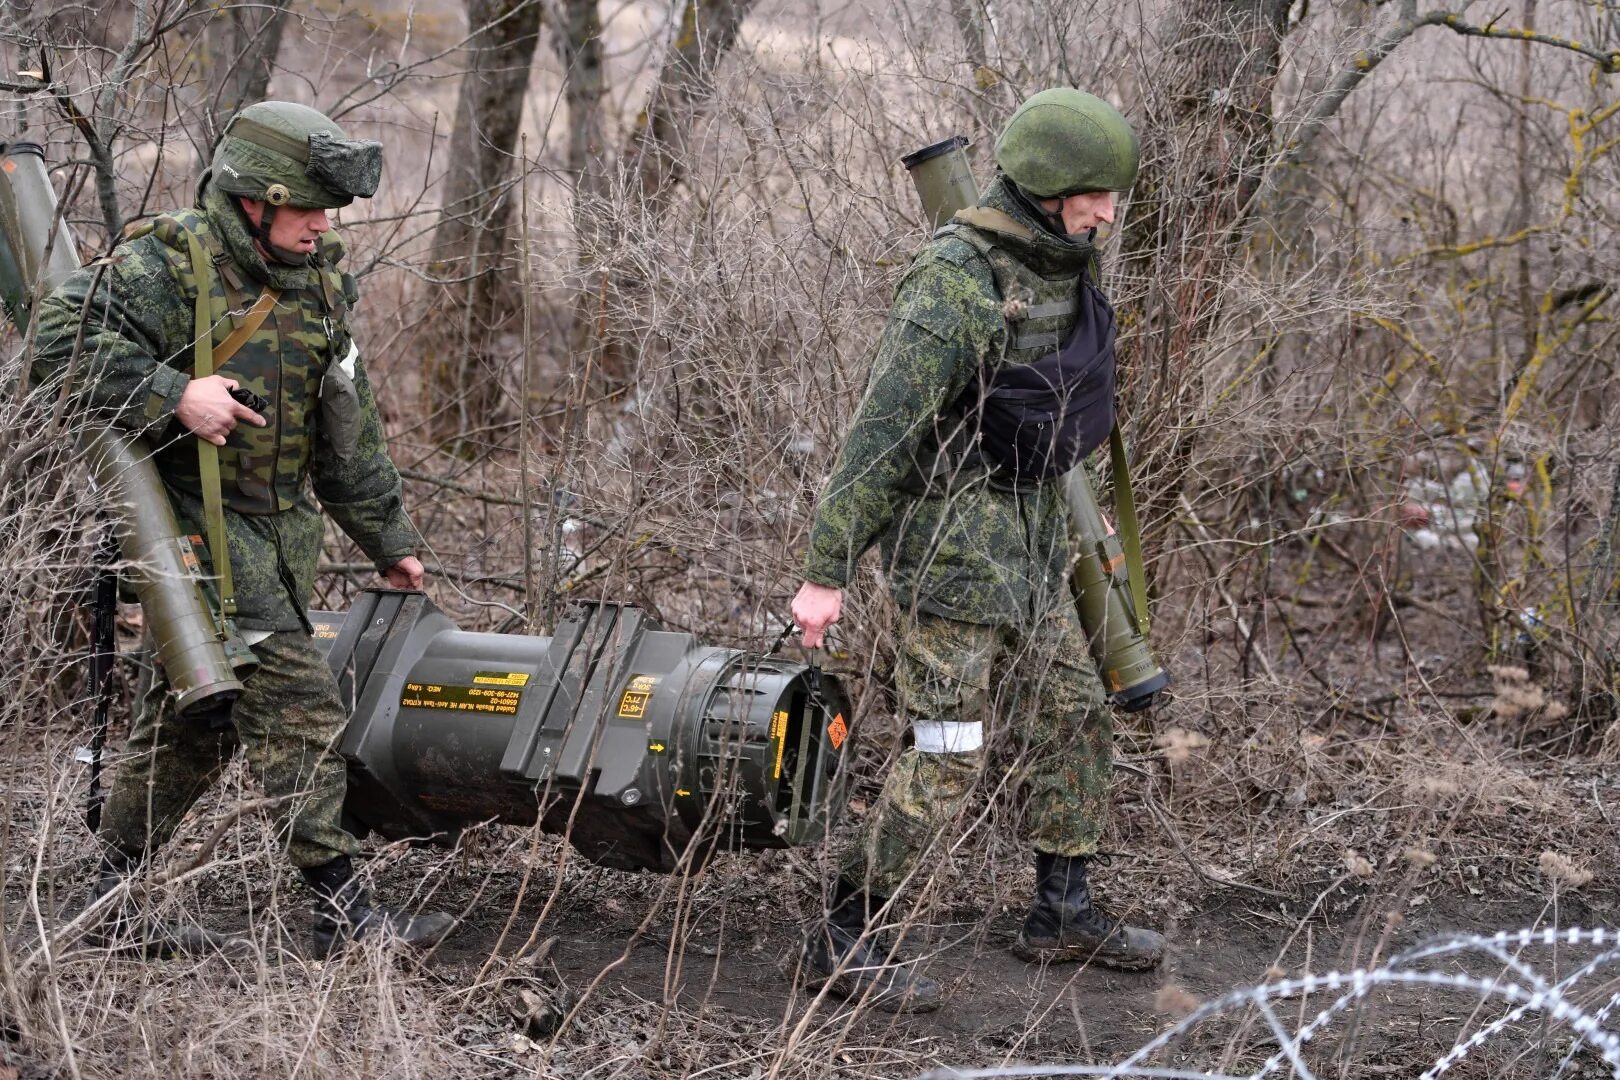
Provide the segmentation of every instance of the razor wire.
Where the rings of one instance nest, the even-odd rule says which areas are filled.
[[[1620,1032],[1608,1024],[1620,998],[1620,992],[1612,993],[1593,1011],[1573,1001],[1574,991],[1597,975],[1620,976],[1620,931],[1602,927],[1504,931],[1488,935],[1459,934],[1436,938],[1392,957],[1382,967],[1312,974],[1237,989],[1197,1007],[1121,1061],[1111,1065],[1014,1065],[972,1069],[940,1068],[923,1075],[922,1080],[989,1080],[1049,1077],[1153,1078],[1157,1080],[1264,1080],[1287,1067],[1297,1080],[1317,1080],[1303,1053],[1306,1046],[1352,1012],[1375,988],[1413,987],[1469,993],[1512,1006],[1456,1042],[1419,1074],[1421,1080],[1437,1080],[1481,1047],[1508,1036],[1512,1026],[1535,1012],[1575,1032],[1572,1044],[1544,1080],[1556,1080],[1568,1076],[1576,1054],[1584,1044],[1592,1047],[1620,1080]],[[1264,1022],[1280,1048],[1250,1073],[1235,1073],[1147,1064],[1154,1056],[1204,1024],[1238,1010],[1253,1010]],[[1598,948],[1600,952],[1553,982],[1517,953],[1535,946]],[[1295,1031],[1288,1030],[1272,1003],[1327,992],[1336,997]],[[1487,977],[1417,965],[1472,956],[1488,959],[1501,967],[1497,974]]]

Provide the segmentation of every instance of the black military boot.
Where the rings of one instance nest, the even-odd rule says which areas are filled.
[[[442,941],[454,926],[455,920],[449,914],[434,912],[413,916],[393,912],[371,902],[369,892],[360,885],[348,856],[341,856],[325,864],[300,870],[304,879],[316,897],[312,937],[315,956],[325,958],[342,949],[351,941],[384,933],[413,948],[428,949]]]
[[[916,962],[899,956],[890,941],[867,932],[869,913],[881,908],[886,901],[839,880],[832,909],[810,932],[804,944],[803,960],[810,977],[806,985],[813,989],[827,984],[834,995],[854,999],[863,998],[887,1012],[926,1012],[939,1008],[942,993],[938,982],[915,971]]]
[[[1059,856],[1036,851],[1037,873],[1035,896],[1012,952],[1028,962],[1095,962],[1121,970],[1144,970],[1158,966],[1164,954],[1165,938],[1154,930],[1132,927],[1108,916],[1093,902],[1087,880],[1087,858]]]
[[[162,919],[141,911],[135,898],[126,889],[85,933],[85,941],[97,947],[126,950],[148,958],[161,959],[224,950],[237,940],[193,924]],[[145,858],[144,853],[130,853],[111,844],[104,848],[96,880],[90,892],[89,904],[94,904],[113,893],[137,874]]]

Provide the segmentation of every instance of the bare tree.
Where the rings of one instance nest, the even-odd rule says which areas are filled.
[[[1288,6],[1286,0],[1192,0],[1174,7],[1145,82],[1144,151],[1124,242],[1124,272],[1138,281],[1135,303],[1124,320],[1135,329],[1126,361],[1131,414],[1143,419],[1137,431],[1138,447],[1161,453],[1159,479],[1148,488],[1146,521],[1172,520],[1174,500],[1191,457],[1191,430],[1171,427],[1178,417],[1190,416],[1202,393],[1197,367],[1183,362],[1208,337],[1220,306],[1223,285],[1240,239],[1241,225],[1257,191],[1272,144],[1272,103]]]
[[[219,7],[207,24],[201,57],[208,74],[204,134],[209,143],[216,139],[231,116],[242,106],[265,99],[287,20],[289,0],[256,0],[252,3],[233,3]]]
[[[696,119],[713,95],[715,72],[736,41],[739,30],[757,0],[682,0],[680,17],[647,104],[635,120],[627,158],[634,163],[644,197],[655,207],[685,174],[689,139]]]
[[[488,336],[511,297],[509,234],[514,153],[542,17],[539,0],[466,0],[469,34],[452,135],[442,221],[434,238],[435,260],[452,283],[450,311],[460,316],[466,348],[452,350],[428,366],[426,384],[440,400],[463,402],[455,430],[469,431],[469,415],[492,416],[498,402],[501,371],[488,351]]]

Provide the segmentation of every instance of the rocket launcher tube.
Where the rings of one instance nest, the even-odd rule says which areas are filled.
[[[241,680],[257,669],[257,662],[238,638],[233,624],[215,615],[191,539],[181,531],[159,476],[142,441],[127,439],[108,427],[88,428],[80,439],[99,489],[105,493],[112,510],[122,558],[129,565],[146,626],[176,699],[176,708],[182,716],[212,715],[227,709],[243,689]]]
[[[58,218],[56,198],[45,165],[42,147],[29,141],[0,146],[0,231],[6,246],[0,257],[0,293],[14,322],[22,329],[26,325],[37,282],[40,296],[48,295],[79,267],[75,246],[65,222]]]
[[[191,539],[181,529],[145,443],[106,427],[89,426],[79,438],[98,488],[108,497],[124,562],[129,564],[148,629],[183,716],[214,715],[228,708],[257,664],[230,621],[215,614]],[[66,226],[59,221],[55,196],[40,147],[30,142],[0,147],[0,295],[19,330],[27,329],[35,292],[45,296],[78,268],[76,249]]]
[[[965,136],[957,135],[907,155],[900,160],[911,176],[931,229],[936,229],[948,222],[958,210],[975,205],[980,197],[965,151],[969,141]]]
[[[1080,620],[1102,680],[1118,705],[1126,711],[1136,711],[1151,705],[1156,694],[1170,682],[1167,675],[1157,663],[1141,630],[1127,575],[1125,555],[1117,535],[1109,530],[1098,506],[1083,465],[1070,471],[1063,479],[1065,499],[1069,509],[1075,558],[1071,578]]]

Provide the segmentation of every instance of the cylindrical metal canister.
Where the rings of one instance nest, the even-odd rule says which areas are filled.
[[[371,589],[346,613],[311,612],[317,643],[324,647],[352,716],[340,748],[352,767],[345,816],[355,831],[374,830],[388,837],[451,842],[465,825],[491,820],[567,834],[574,847],[603,866],[670,871],[715,849],[785,847],[822,839],[843,804],[846,779],[841,757],[849,732],[849,705],[837,681],[798,662],[701,645],[691,634],[661,630],[634,607],[603,602],[581,605],[548,637],[462,632],[421,593]]]
[[[127,564],[160,662],[168,678],[182,716],[212,715],[228,708],[257,664],[229,621],[217,615],[217,604],[211,604],[191,539],[182,532],[145,443],[103,426],[89,425],[79,435],[98,487],[106,493],[115,516],[122,558]],[[39,145],[15,142],[0,149],[0,293],[15,324],[24,330],[31,319],[34,296],[45,296],[78,269],[77,250],[67,229],[58,219],[56,198]]]
[[[1118,538],[1108,527],[1098,505],[1084,466],[1072,469],[1063,479],[1065,499],[1069,508],[1075,559],[1071,580],[1081,623],[1105,686],[1122,709],[1132,712],[1147,707],[1169,682],[1140,629],[1126,573],[1126,559]]]
[[[964,149],[970,144],[965,136],[957,135],[904,156],[900,161],[910,174],[915,185],[930,229],[936,229],[947,222],[958,210],[975,205],[979,198],[979,191]]]

